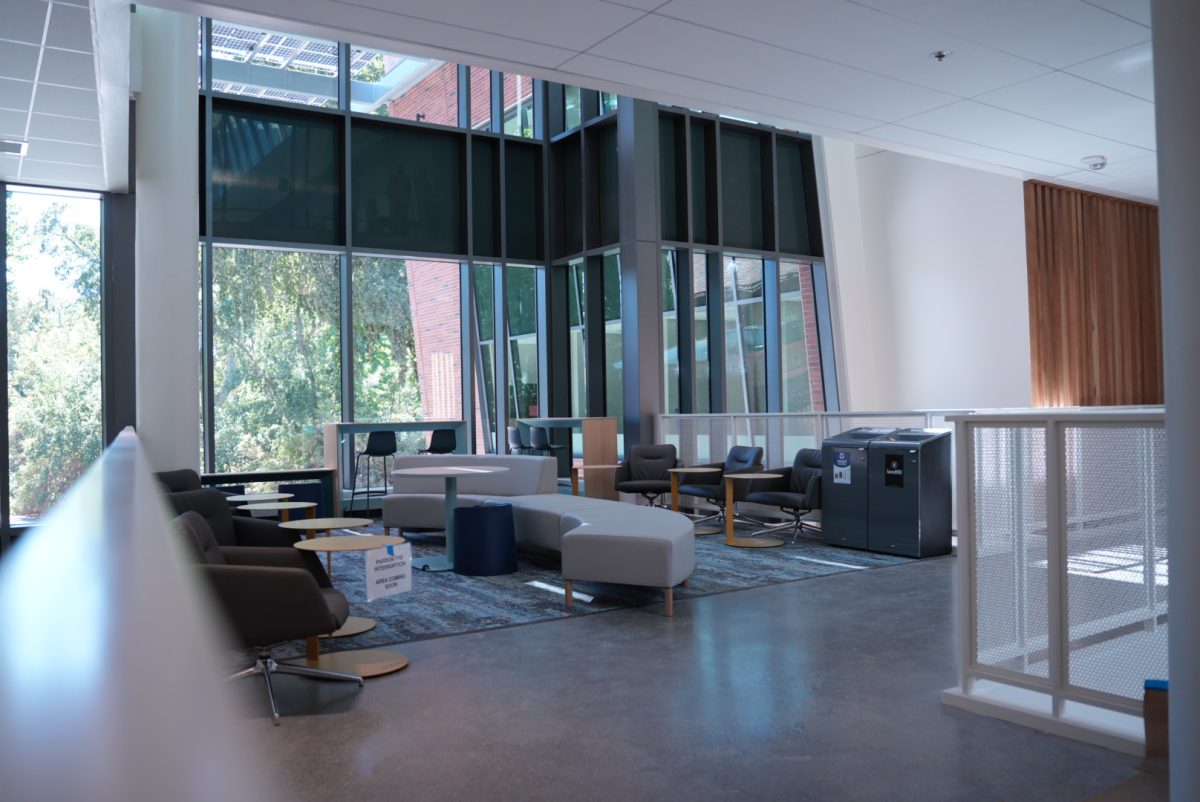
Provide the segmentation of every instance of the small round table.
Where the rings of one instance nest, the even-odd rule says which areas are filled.
[[[306,538],[310,535],[315,537],[321,534],[328,534],[330,530],[355,528],[372,524],[374,519],[364,518],[338,517],[329,517],[325,518],[309,518],[292,521],[287,521],[280,523],[280,527],[286,529],[300,531],[302,537]],[[327,571],[331,573],[331,552],[327,552]]]
[[[409,663],[408,658],[399,653],[378,649],[351,650],[322,655],[319,652],[319,638],[311,637],[306,640],[306,657],[302,659],[310,667],[358,675],[365,679],[397,671],[406,667]],[[301,550],[316,552],[335,552],[366,551],[406,543],[403,537],[374,535],[347,535],[308,539],[295,543],[294,547]],[[330,636],[348,634],[338,630]]]
[[[445,479],[445,522],[446,556],[414,559],[411,566],[424,571],[438,572],[451,571],[453,567],[454,511],[457,506],[457,478],[508,472],[508,467],[490,466],[465,466],[442,465],[436,466],[397,469],[390,472],[394,476],[421,477],[436,477]]]
[[[740,548],[769,548],[783,546],[784,540],[772,538],[734,537],[735,504],[734,495],[734,480],[772,479],[781,478],[781,474],[760,472],[758,473],[731,473],[725,474],[726,491],[726,506],[725,545]]]
[[[253,503],[237,506],[239,510],[274,512],[279,512],[281,522],[289,522],[291,510],[306,509],[306,517],[311,518],[315,517],[316,502],[293,502],[283,501],[281,502]]]
[[[689,473],[706,473],[721,472],[722,468],[707,466],[672,468],[668,469],[671,479],[671,510],[678,512],[679,508],[679,492],[680,476]],[[722,530],[718,525],[694,529],[695,535],[706,535],[719,534]]]
[[[579,496],[579,474],[581,471],[594,470],[614,470],[621,467],[617,464],[593,464],[591,465],[586,464],[582,465],[571,465],[571,479],[572,495]]]
[[[252,494],[231,495],[227,496],[226,500],[231,503],[259,503],[283,501],[295,496],[291,493],[256,493]]]

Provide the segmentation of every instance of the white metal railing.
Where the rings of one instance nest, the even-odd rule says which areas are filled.
[[[1167,678],[1167,620],[1166,443],[1162,408],[1102,408],[991,413],[954,416],[957,470],[960,652],[960,686],[942,695],[947,703],[1135,753],[1141,749],[1142,681]]]

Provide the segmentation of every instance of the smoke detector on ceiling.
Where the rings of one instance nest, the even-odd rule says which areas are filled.
[[[25,155],[28,143],[21,140],[10,140],[0,139],[0,154],[23,156]]]
[[[929,53],[928,57],[940,63],[944,62],[947,59],[954,53],[950,50],[936,50]]]
[[[1080,160],[1089,170],[1098,171],[1104,169],[1108,161],[1106,156],[1102,155],[1093,155],[1084,157]]]

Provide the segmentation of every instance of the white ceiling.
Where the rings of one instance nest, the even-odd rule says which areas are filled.
[[[1146,200],[1157,198],[1153,99],[1148,0],[688,0],[263,0],[155,0],[155,5],[426,56],[503,69],[746,118],[806,131]],[[0,98],[0,128],[13,127],[24,115],[30,137],[45,140],[45,158],[81,159],[88,150],[67,152],[63,144],[90,145],[78,121],[88,86],[78,67],[88,45],[77,19],[83,0],[0,0],[0,46]],[[1085,169],[1079,159],[1096,154],[1108,156],[1109,166],[1098,174]],[[34,56],[19,43],[55,57],[29,72]],[[954,52],[943,64],[927,56],[937,48]],[[44,169],[30,153],[20,169]]]

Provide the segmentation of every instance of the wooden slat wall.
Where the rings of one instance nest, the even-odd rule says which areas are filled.
[[[1159,404],[1163,403],[1162,332],[1157,207],[1034,181],[1025,182],[1025,199],[1033,406],[1071,406]]]

